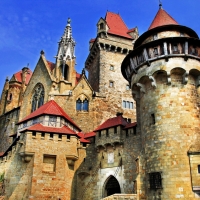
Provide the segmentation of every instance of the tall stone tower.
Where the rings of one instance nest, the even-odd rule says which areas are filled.
[[[141,131],[142,145],[141,153],[139,157],[140,167],[140,182],[138,185],[140,199],[154,199],[171,200],[179,198],[190,200],[199,198],[200,186],[200,157],[199,102],[200,88],[199,90],[200,67],[200,42],[196,32],[187,27],[178,24],[161,6],[147,32],[143,33],[135,43],[134,49],[124,60],[122,64],[122,73],[126,80],[130,81],[133,96],[136,101],[137,117],[137,128]]]
[[[138,37],[138,31],[137,27],[130,29],[125,24],[120,15],[112,12],[107,12],[105,18],[100,18],[97,24],[97,35],[95,39],[90,40],[90,51],[87,59],[85,63],[85,68],[89,73],[88,80],[92,87],[95,92],[96,96],[106,98],[110,105],[113,105],[113,107],[122,107],[122,110],[116,110],[116,112],[120,111],[123,112],[125,117],[134,119],[133,115],[129,108],[133,109],[134,105],[131,95],[129,84],[126,80],[122,79],[121,71],[120,67],[121,63],[124,58],[129,52],[133,48],[133,44]]]

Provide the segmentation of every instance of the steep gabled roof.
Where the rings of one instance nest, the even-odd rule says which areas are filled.
[[[121,116],[123,115],[118,115],[117,117],[111,118],[107,120],[102,124],[95,129],[94,131],[97,131],[113,127],[121,125],[121,126],[125,126],[129,123]]]
[[[166,11],[161,8],[160,8],[157,13],[148,30],[155,28],[159,26],[170,25],[170,24],[177,25],[179,24],[166,12]]]
[[[43,126],[42,124],[38,123],[32,126],[27,128],[28,129],[23,130],[23,132],[27,130],[30,131],[35,131],[49,133],[54,133],[68,135],[77,135],[75,136],[79,135],[77,134],[72,130],[68,127],[64,125],[65,126],[59,127],[55,127]]]
[[[22,70],[18,72],[13,75],[16,81],[20,82],[21,84],[22,82]],[[26,78],[26,84],[25,82],[26,86],[29,82],[32,75],[32,72],[29,68],[28,71]]]
[[[72,124],[79,130],[81,130],[73,121],[65,112],[54,100],[50,100],[50,101],[43,105],[35,111],[33,112],[29,115],[23,119],[19,122],[17,123],[19,124],[26,121],[42,115],[49,115],[60,116],[64,118],[70,122]]]
[[[128,28],[122,19],[120,15],[112,12],[107,12],[106,14],[105,21],[106,21],[109,28],[108,33],[121,36],[128,38],[133,39],[129,34],[126,33],[130,30]]]
[[[47,60],[46,60],[49,68],[51,72],[52,70],[53,72],[54,67],[55,69],[55,64]]]

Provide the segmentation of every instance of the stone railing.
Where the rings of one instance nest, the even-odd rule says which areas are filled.
[[[116,194],[109,196],[102,199],[100,200],[137,200],[137,194]]]

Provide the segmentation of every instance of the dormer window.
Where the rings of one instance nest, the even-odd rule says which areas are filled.
[[[99,27],[100,29],[104,29],[104,23],[100,23]]]
[[[49,126],[52,126],[56,127],[57,119],[57,117],[55,116],[49,116]]]

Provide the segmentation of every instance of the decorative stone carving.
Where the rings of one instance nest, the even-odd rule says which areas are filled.
[[[78,160],[78,156],[72,155],[66,155],[66,157],[68,165],[73,166],[74,166],[75,161]]]
[[[24,151],[26,152],[21,152],[18,154],[22,157],[22,161],[26,162],[30,162],[30,161],[32,158],[34,154],[34,152],[28,152]]]

